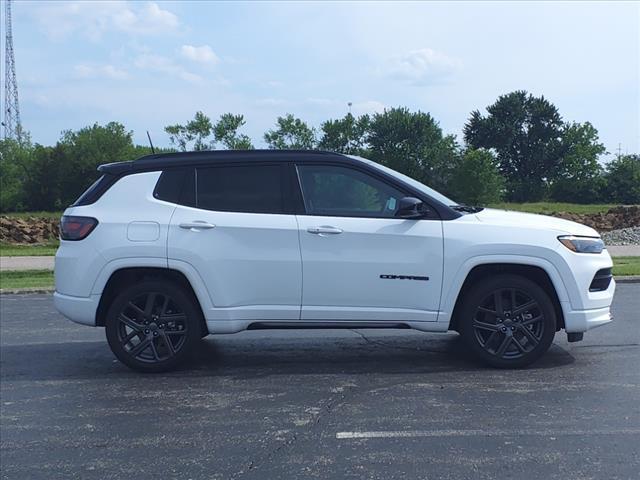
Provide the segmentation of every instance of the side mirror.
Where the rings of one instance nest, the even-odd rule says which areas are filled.
[[[422,218],[425,216],[427,209],[422,201],[414,197],[404,197],[399,200],[399,206],[395,214],[396,217],[411,219],[415,219]]]

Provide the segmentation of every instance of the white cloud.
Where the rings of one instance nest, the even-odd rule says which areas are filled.
[[[181,54],[186,58],[192,61],[203,64],[214,65],[218,63],[219,59],[210,46],[206,45],[199,46],[199,47],[191,45],[183,45],[181,48]]]
[[[277,107],[285,105],[287,103],[285,100],[277,98],[262,98],[264,99],[259,99],[255,102],[257,106],[264,107]]]
[[[400,56],[392,57],[380,70],[380,74],[401,80],[408,83],[418,85],[438,82],[463,68],[460,60],[453,58],[441,53],[425,47],[424,49],[414,50]]]
[[[202,77],[194,73],[188,71],[180,65],[175,62],[171,59],[160,55],[152,54],[143,54],[138,56],[134,62],[135,66],[143,70],[159,72],[176,76],[186,81],[193,83],[200,83],[204,80]]]
[[[380,113],[384,111],[386,107],[383,103],[375,100],[366,100],[368,101],[356,102],[352,104],[352,113],[357,116],[358,115],[369,114]]]
[[[128,78],[128,74],[127,72],[112,65],[95,65],[79,64],[74,67],[75,76],[79,78],[107,78],[117,80],[122,80]]]
[[[180,24],[178,17],[170,11],[162,9],[157,3],[149,2],[142,4],[121,0],[111,1],[75,1],[63,3],[43,3],[32,12],[36,20],[50,38],[59,39],[75,34],[79,34],[94,41],[98,40],[108,31],[124,32],[133,35],[148,35],[153,34],[164,35],[170,32],[177,30]]]
[[[327,107],[335,105],[337,102],[334,100],[329,99],[325,98],[311,97],[306,99],[306,103],[317,106],[323,107]]]

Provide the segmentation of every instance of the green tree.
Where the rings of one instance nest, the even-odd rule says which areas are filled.
[[[422,112],[411,112],[406,108],[393,108],[380,113],[375,114],[370,124],[368,139],[371,158],[376,161],[405,174],[432,187],[446,194],[450,192],[450,181],[452,172],[456,168],[458,160],[457,147],[454,136],[444,136],[442,130],[430,114]]]
[[[264,139],[270,149],[297,149],[306,150],[315,148],[316,144],[315,134],[315,130],[307,125],[304,121],[295,117],[291,114],[288,114],[284,117],[278,117],[277,122],[276,129],[267,131],[264,135]]]
[[[371,120],[367,114],[356,118],[350,112],[341,119],[331,120],[326,121],[321,125],[322,137],[318,146],[322,149],[340,153],[356,155],[367,155],[367,138]]]
[[[215,141],[223,144],[225,148],[235,150],[248,150],[254,148],[249,137],[247,135],[238,133],[239,128],[245,125],[245,121],[243,115],[234,115],[230,113],[224,113],[220,118],[213,128],[214,137]]]
[[[561,160],[551,187],[551,195],[554,200],[566,202],[581,203],[594,203],[602,200],[605,186],[604,170],[598,162],[598,157],[606,152],[604,145],[599,142],[598,131],[587,121],[583,124],[577,123],[565,124],[562,130],[561,151]]]
[[[640,155],[635,154],[629,155],[621,155],[607,165],[607,182],[608,194],[611,201],[627,204],[640,204]]]
[[[60,179],[61,195],[60,201],[62,206],[70,205],[97,177],[96,168],[101,164],[133,159],[135,149],[132,139],[133,131],[127,131],[123,125],[117,122],[111,122],[104,126],[97,124],[74,131],[70,130],[63,132],[61,139],[55,147],[56,151],[52,154],[62,175]],[[42,162],[44,157],[40,157]]]
[[[468,149],[463,154],[459,164],[452,174],[451,188],[457,201],[472,205],[485,205],[489,203],[499,202],[502,198],[505,184],[504,178],[499,172],[497,160],[490,151],[482,149]]]
[[[196,151],[207,150],[212,147],[206,140],[211,134],[213,130],[213,126],[210,118],[200,111],[197,111],[193,119],[184,125],[178,124],[166,126],[165,131],[169,136],[171,144],[176,146],[179,150],[184,152],[191,150]]]
[[[22,143],[11,139],[6,139],[0,140],[0,212],[19,211],[26,209],[24,191],[24,183],[33,160],[33,156],[34,148],[31,143],[28,134],[22,133]]]
[[[561,159],[562,119],[556,107],[543,97],[536,97],[524,91],[516,91],[499,97],[495,103],[487,108],[488,115],[484,116],[478,111],[473,111],[469,120],[464,127],[464,139],[471,148],[486,148],[496,152],[502,174],[507,178],[507,199],[514,201],[534,201],[542,199],[547,193],[549,181],[556,172]]]
[[[35,145],[32,160],[29,166],[29,172],[24,181],[23,188],[26,209],[30,211],[54,211],[61,210],[71,204],[87,186],[95,180],[98,172],[93,171],[87,179],[75,175],[68,161],[68,154],[64,146],[59,143],[54,147]],[[74,193],[71,194],[64,189],[72,187]],[[72,184],[80,182],[82,186]],[[73,174],[73,181],[69,178]]]

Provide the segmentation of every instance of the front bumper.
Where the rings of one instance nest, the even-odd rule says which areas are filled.
[[[570,311],[565,313],[565,331],[568,333],[581,333],[600,326],[610,323],[613,319],[609,307],[597,309],[576,311]]]
[[[606,291],[589,294],[592,295],[597,295],[601,305],[596,308],[581,310],[576,310],[572,309],[570,302],[562,302],[562,306],[564,315],[565,329],[566,333],[580,333],[609,323],[613,320],[610,310],[610,306],[612,302],[615,290],[615,280],[612,279]]]
[[[92,295],[88,297],[79,297],[62,294],[56,291],[53,296],[56,309],[63,315],[74,322],[85,325],[96,326],[96,315],[98,304],[100,299],[100,295]]]

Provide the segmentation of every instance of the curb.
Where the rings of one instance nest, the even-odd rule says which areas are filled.
[[[34,288],[10,289],[0,289],[0,295],[28,294],[45,294],[52,293],[56,290],[52,287],[51,288],[43,287],[32,287]],[[627,284],[640,283],[640,276],[617,276],[613,278],[615,279],[616,283],[620,284],[624,283]]]
[[[614,276],[614,280],[618,283],[640,283],[640,276]]]
[[[56,290],[52,287],[30,287],[32,288],[8,289],[0,289],[0,295],[26,294],[45,294],[52,293]]]

